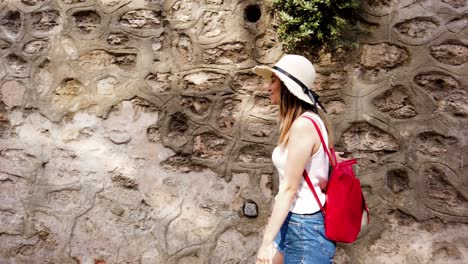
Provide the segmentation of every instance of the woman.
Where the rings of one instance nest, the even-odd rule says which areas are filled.
[[[323,191],[327,184],[329,168],[329,161],[323,148],[317,132],[312,122],[302,116],[307,116],[314,119],[319,126],[325,141],[332,145],[331,128],[319,115],[318,106],[323,107],[318,100],[318,96],[312,91],[316,73],[312,63],[304,57],[297,55],[285,55],[272,68],[265,66],[257,66],[252,71],[267,80],[267,86],[272,104],[278,104],[280,116],[280,134],[277,147],[273,150],[272,159],[274,164],[278,171],[280,180],[279,191],[276,197],[271,216],[265,230],[262,243],[257,256],[257,264],[275,263],[296,264],[303,263],[312,264],[331,263],[335,252],[335,243],[327,239],[324,234],[324,220],[318,204],[314,198],[313,193],[303,179],[303,172],[305,167],[323,206],[325,202],[325,195]]]

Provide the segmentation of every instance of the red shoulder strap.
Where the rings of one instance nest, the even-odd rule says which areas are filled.
[[[307,116],[302,116],[310,120],[313,124],[318,134],[323,148],[327,155],[329,159],[329,162],[332,164],[333,168],[336,164],[336,157],[331,158],[331,155],[335,155],[333,148],[332,147],[330,152],[325,142],[323,136],[316,122],[311,118]],[[323,214],[325,214],[325,211],[319,199],[314,187],[306,170],[305,168],[303,174],[306,182],[313,193],[314,196]]]
[[[324,140],[323,136],[319,127],[315,121],[311,118],[303,115],[302,117],[309,119],[313,124],[318,134],[322,145],[324,150],[326,153],[329,159],[330,165],[331,163],[334,168],[337,163],[336,160],[336,158],[333,147],[329,150]],[[331,154],[333,154],[333,158],[332,156]]]
[[[323,214],[325,214],[325,211],[320,201],[316,192],[310,179],[306,170],[304,170],[303,175],[309,187],[312,191],[315,198]]]

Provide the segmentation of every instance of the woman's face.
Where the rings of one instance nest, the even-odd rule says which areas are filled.
[[[276,75],[272,74],[271,79],[271,81],[266,83],[266,87],[269,93],[271,102],[272,104],[277,105],[280,103],[280,95],[281,85],[281,81]]]

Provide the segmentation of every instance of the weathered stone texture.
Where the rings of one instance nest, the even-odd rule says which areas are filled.
[[[36,0],[0,1],[0,263],[211,263],[254,263],[278,184],[270,156],[278,137],[277,121],[279,107],[271,105],[262,80],[250,71],[255,64],[272,64],[283,54],[265,3],[256,1],[190,0],[157,1],[153,0]],[[468,125],[466,1],[365,0],[363,17],[374,30],[362,39],[356,52],[339,49],[316,60],[317,78],[314,89],[319,93],[334,125],[337,150],[358,159],[356,170],[372,213],[370,226],[366,226],[355,245],[338,247],[335,263],[467,263],[468,188],[466,166]],[[256,14],[245,15],[246,7]]]
[[[413,117],[417,114],[413,105],[409,99],[409,98],[403,86],[399,86],[385,92],[374,99],[374,104],[380,111],[385,112],[389,112],[390,116],[394,118],[403,119],[407,119]]]
[[[418,17],[413,19],[405,21],[399,23],[394,26],[399,33],[412,38],[423,38],[431,34],[436,30],[439,25],[433,18],[429,17]]]
[[[440,45],[431,47],[431,55],[437,60],[443,63],[453,65],[462,65],[468,61],[468,47],[464,45],[447,43]]]
[[[394,44],[382,43],[383,44],[370,45],[366,44],[362,45],[361,61],[361,65],[366,69],[370,70],[371,69],[383,69],[387,70],[392,69],[399,66],[404,63],[409,59],[409,55],[407,51],[400,47]]]

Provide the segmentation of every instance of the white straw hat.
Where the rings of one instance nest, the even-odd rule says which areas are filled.
[[[313,84],[316,77],[316,72],[312,63],[305,57],[298,55],[285,55],[272,67],[265,66],[263,65],[254,67],[252,71],[256,74],[266,79],[270,79],[273,72],[284,84],[292,94],[301,100],[307,103],[316,106],[317,103],[326,112],[323,106],[318,100],[319,96],[312,90]]]

